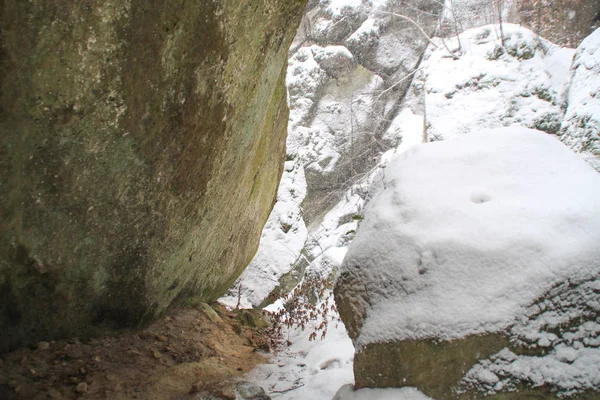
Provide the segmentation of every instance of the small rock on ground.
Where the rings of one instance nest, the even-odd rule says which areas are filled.
[[[266,394],[264,389],[260,386],[254,385],[248,382],[242,382],[237,385],[237,389],[239,394],[243,399],[250,400],[270,400],[271,398]]]
[[[46,350],[50,347],[50,343],[45,341],[40,341],[42,342],[37,343],[37,349],[40,350]]]
[[[88,389],[88,385],[86,382],[82,382],[78,384],[76,388],[76,392],[81,393],[86,393]]]

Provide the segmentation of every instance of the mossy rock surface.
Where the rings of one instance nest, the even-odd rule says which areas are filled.
[[[288,111],[284,83],[288,49],[301,17],[305,0],[138,1],[11,0],[0,4],[0,188],[2,192],[0,222],[0,351],[45,339],[69,335],[93,335],[108,329],[143,325],[191,295],[210,303],[231,285],[256,252],[261,229],[272,208],[283,165]]]
[[[390,343],[373,343],[356,352],[354,363],[355,388],[372,387],[380,388],[409,386],[416,387],[427,395],[437,400],[452,399],[457,397],[452,390],[471,367],[476,363],[479,358],[486,357],[502,349],[509,341],[502,335],[490,335],[486,336],[472,336],[460,340],[448,341],[408,340]]]
[[[476,335],[453,341],[408,340],[394,343],[371,343],[355,354],[354,365],[355,388],[416,387],[426,395],[438,400],[545,400],[566,398],[557,394],[545,386],[535,387],[520,385],[513,391],[485,395],[475,390],[462,390],[460,383],[465,374],[479,359],[488,357],[504,347],[510,345],[506,336],[502,334],[480,336]],[[600,400],[600,394],[589,391],[571,398],[586,400]]]

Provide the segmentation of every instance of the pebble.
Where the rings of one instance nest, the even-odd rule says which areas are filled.
[[[76,392],[81,393],[86,393],[88,389],[88,385],[86,382],[82,382],[78,384],[76,388]]]
[[[165,342],[167,340],[166,336],[162,335],[157,335],[156,338],[158,341]]]
[[[206,303],[200,303],[198,306],[199,309],[204,312],[204,313],[212,322],[219,323],[223,323],[223,321],[221,318],[211,306]]]
[[[237,389],[239,394],[243,399],[252,400],[270,400],[270,396],[266,395],[265,391],[262,387],[252,384],[248,382],[242,382],[237,385]]]
[[[204,384],[202,381],[198,381],[192,385],[189,392],[190,394],[197,393],[201,392],[204,388],[205,385]]]
[[[50,345],[50,343],[45,341],[41,341],[37,343],[37,349],[40,350],[45,350],[49,349]]]

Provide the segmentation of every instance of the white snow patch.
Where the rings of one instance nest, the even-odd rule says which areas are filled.
[[[365,20],[357,30],[349,37],[348,36],[347,42],[353,43],[354,42],[359,43],[367,40],[371,37],[379,37],[380,31],[380,27],[378,22],[375,18],[371,16]]]
[[[424,116],[415,113],[409,108],[405,108],[395,117],[384,135],[384,139],[392,141],[400,137],[400,143],[395,152],[400,153],[417,144],[423,143],[424,135]]]
[[[312,45],[311,48],[317,62],[320,62],[320,60],[333,57],[340,56],[350,59],[353,59],[354,57],[350,51],[346,47],[339,45],[335,45],[323,47]]]
[[[314,101],[319,87],[327,80],[326,72],[319,65],[314,58],[312,48],[310,47],[302,47],[288,60],[288,68],[286,78],[286,83],[288,95],[288,103],[290,110],[290,115],[288,124],[289,130],[306,121],[307,118],[314,105]]]
[[[289,348],[277,353],[270,363],[259,366],[248,375],[247,379],[264,388],[271,398],[284,400],[325,399],[331,399],[339,387],[354,382],[352,366],[353,362],[354,348],[341,321],[337,326],[332,322],[333,326],[329,328],[327,336],[324,341],[318,340],[308,341],[308,333],[297,329],[290,330],[289,340],[293,342]],[[276,393],[290,389],[294,389],[284,393]]]

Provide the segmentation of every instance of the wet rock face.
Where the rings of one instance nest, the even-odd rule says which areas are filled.
[[[3,333],[0,351],[55,336],[93,334],[104,329],[138,325],[153,319],[170,305],[193,295],[207,302],[215,299],[237,278],[255,252],[262,227],[272,207],[283,164],[287,115],[284,81],[287,52],[306,1],[194,2],[101,1],[93,4],[62,0],[58,1],[4,2],[0,8],[1,30],[0,43],[0,187],[2,192],[0,222],[0,329]]]

